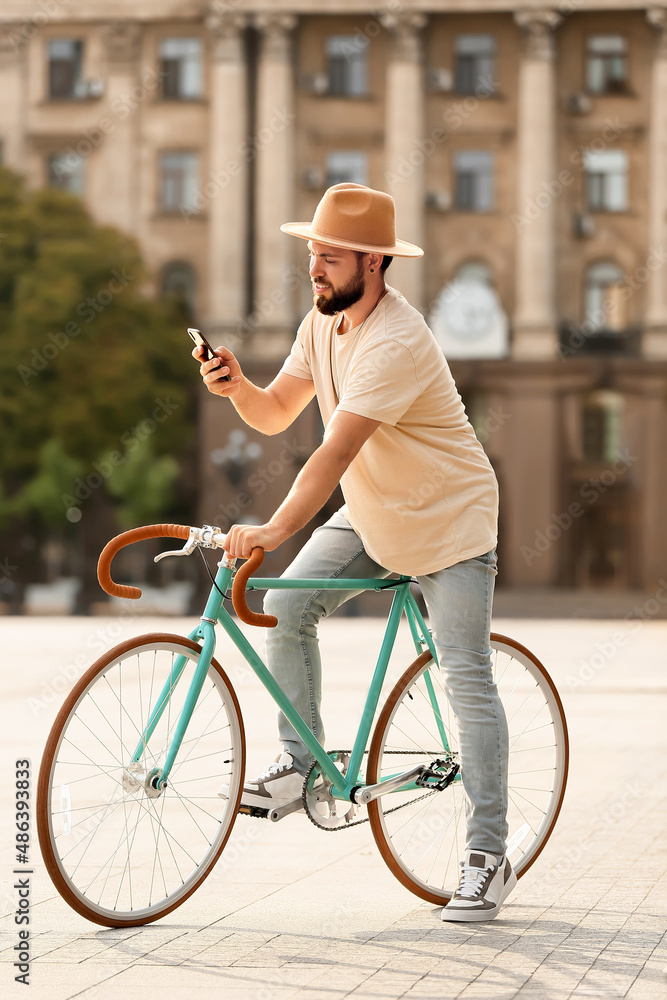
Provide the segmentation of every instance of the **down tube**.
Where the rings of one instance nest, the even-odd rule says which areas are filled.
[[[283,691],[253,647],[223,607],[218,618],[220,623],[252,668],[263,685],[286,717],[333,785],[334,789],[345,798],[346,792],[346,781],[329,757],[324,749],[294,708]]]

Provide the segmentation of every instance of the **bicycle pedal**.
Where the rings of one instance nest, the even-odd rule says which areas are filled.
[[[254,818],[268,818],[269,810],[267,809],[241,804],[238,810],[239,814],[247,815]]]
[[[442,791],[448,787],[454,780],[459,770],[459,764],[451,760],[435,759],[429,767],[424,767],[421,774],[415,780],[415,785],[433,790]]]

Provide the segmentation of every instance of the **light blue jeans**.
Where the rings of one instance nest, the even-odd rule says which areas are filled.
[[[506,850],[508,733],[504,710],[492,677],[489,631],[496,566],[495,550],[418,579],[429,613],[429,618],[450,704],[458,722],[462,782],[467,796],[468,816],[466,849],[474,848],[501,856]],[[322,672],[317,633],[319,619],[330,614],[354,595],[351,591],[311,590],[268,590],[264,604],[265,610],[278,618],[278,627],[267,631],[267,661],[269,669],[320,742],[324,743],[324,729],[320,713]],[[362,542],[343,514],[337,512],[326,524],[318,528],[283,575],[298,578],[369,578],[389,576],[389,572],[368,557]],[[278,718],[280,739],[300,772],[307,773],[313,758],[281,711]]]

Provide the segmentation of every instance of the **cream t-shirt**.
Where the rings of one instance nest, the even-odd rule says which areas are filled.
[[[313,381],[325,428],[337,409],[382,421],[342,476],[341,485],[346,503],[343,511],[362,540],[369,555],[388,570],[409,575],[426,575],[491,550],[497,542],[498,489],[494,471],[470,424],[447,363],[422,315],[396,289],[390,288],[364,323],[342,335],[336,332],[342,316],[324,316],[314,307],[304,318],[282,372]]]

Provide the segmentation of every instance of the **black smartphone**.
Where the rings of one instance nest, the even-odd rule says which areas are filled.
[[[215,352],[199,329],[192,328],[187,328],[188,335],[197,347],[203,347],[205,351],[204,360],[210,360],[216,357]],[[228,374],[220,379],[230,381],[232,377]],[[223,367],[222,363],[219,359],[217,368]]]

